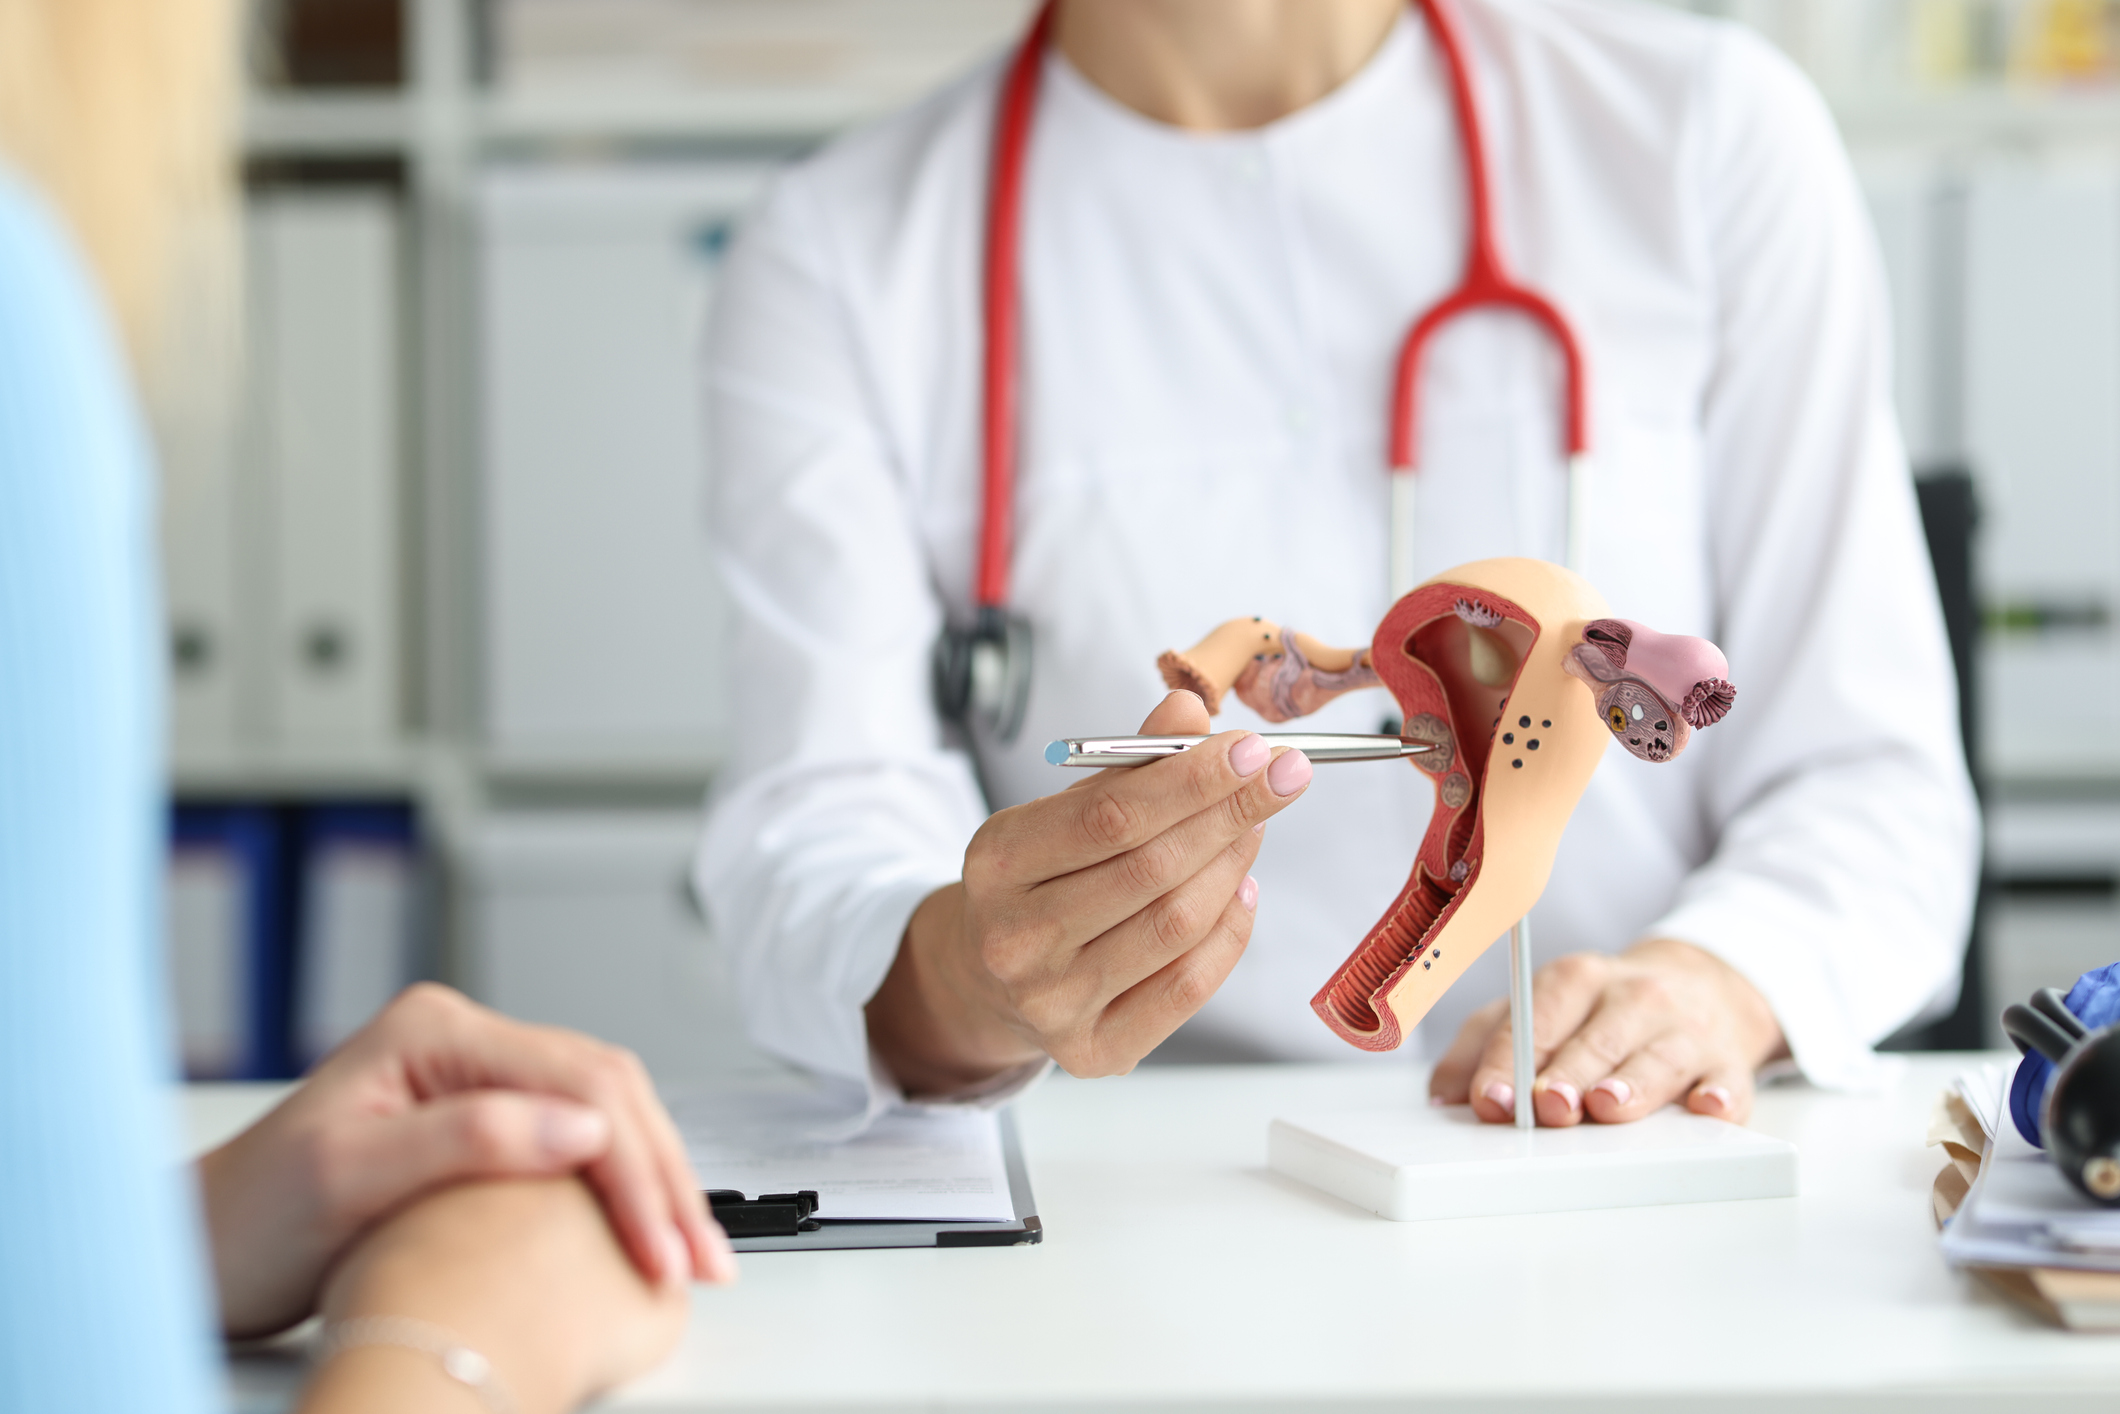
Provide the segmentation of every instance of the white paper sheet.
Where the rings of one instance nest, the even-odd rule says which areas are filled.
[[[2008,1091],[2015,1075],[2016,1064],[1990,1062],[1963,1073],[1956,1078],[1955,1086],[1974,1114],[1984,1133],[1992,1139],[2000,1127],[2011,1122],[2008,1117]]]
[[[704,1188],[739,1190],[747,1196],[810,1189],[820,1193],[819,1218],[855,1220],[1008,1221],[1015,1219],[997,1111],[956,1108],[896,1111],[883,1116],[857,1138],[824,1138],[845,1119],[828,1100],[801,1092],[731,1090],[670,1097],[670,1105]]]
[[[2094,1270],[2120,1270],[2120,1212],[2099,1207],[2069,1185],[2045,1153],[2026,1142],[2005,1115],[1990,1138],[1978,1177],[1957,1214],[1944,1229],[1940,1242],[1946,1259],[1956,1264],[2067,1267]]]

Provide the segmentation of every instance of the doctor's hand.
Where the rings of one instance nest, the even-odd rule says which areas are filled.
[[[1588,1119],[1609,1124],[1636,1120],[1673,1101],[1682,1101],[1692,1112],[1741,1123],[1750,1116],[1757,1068],[1788,1053],[1780,1028],[1764,997],[1730,965],[1689,943],[1651,938],[1618,955],[1583,953],[1562,957],[1538,970],[1533,983],[1534,1110],[1539,1125],[1565,1127]],[[1513,1120],[1512,1030],[1505,998],[1486,1005],[1469,1018],[1430,1078],[1431,1099],[1441,1103],[1470,1103],[1481,1120],[1499,1124]]]
[[[1231,730],[1181,754],[1143,766],[1107,769],[1051,796],[998,812],[977,832],[966,853],[962,881],[930,894],[914,913],[888,976],[866,1009],[871,1043],[909,1094],[932,1095],[962,1091],[1046,1054],[1077,1076],[1123,1074],[1203,1005],[1221,984],[1248,944],[1259,888],[1248,871],[1260,848],[1264,824],[1305,790],[1312,766],[1300,752],[1273,749],[1256,733]],[[1203,734],[1209,717],[1197,695],[1174,691],[1142,724],[1143,734]]]
[[[647,1280],[672,1287],[691,1279],[733,1281],[736,1263],[726,1238],[709,1217],[679,1137],[639,1064],[630,1054],[577,1033],[515,1022],[438,985],[421,984],[407,990],[321,1064],[302,1086],[251,1128],[201,1159],[198,1166],[224,1329],[230,1336],[255,1336],[283,1329],[312,1313],[327,1271],[365,1230],[421,1196],[473,1179],[581,1177],[603,1206],[621,1248]]]

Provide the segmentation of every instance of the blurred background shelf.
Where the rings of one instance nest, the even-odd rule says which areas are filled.
[[[393,95],[294,96],[254,91],[245,98],[242,132],[246,152],[253,157],[307,156],[332,157],[349,154],[404,153],[412,147],[417,105],[404,97]]]
[[[394,981],[439,974],[523,1015],[586,1026],[641,1049],[671,1078],[746,1062],[718,953],[686,890],[689,843],[723,740],[719,593],[708,563],[695,366],[718,260],[777,165],[964,72],[1018,33],[1030,0],[256,0],[251,89],[242,118],[249,190],[250,380],[240,418],[217,437],[164,429],[175,709],[172,796],[224,832],[177,851],[190,998],[230,1025],[236,992],[207,974],[254,956],[233,871],[278,830],[282,891],[300,894],[305,842],[351,807],[401,809],[408,884],[354,848],[330,927],[281,908],[279,1016],[248,1049],[220,1035],[217,1064],[302,1064],[301,1014],[343,1023]],[[1991,804],[1991,888],[1977,977],[1998,998],[2120,954],[2120,645],[2111,622],[2120,587],[2120,4],[2097,0],[1697,0],[1780,43],[1829,94],[1875,218],[1894,303],[1897,398],[1914,469],[1969,474],[1978,511],[1971,587],[1982,665],[1974,717]]]

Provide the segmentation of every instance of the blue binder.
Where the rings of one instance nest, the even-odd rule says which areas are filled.
[[[294,925],[289,906],[289,851],[280,812],[262,805],[178,805],[172,813],[172,849],[205,857],[226,869],[234,894],[224,919],[234,936],[207,940],[196,956],[178,962],[215,968],[216,976],[180,978],[179,993],[218,994],[236,1031],[203,1067],[196,1062],[186,1068],[191,1079],[276,1079],[292,1074],[289,1053],[289,984]],[[180,1014],[180,1031],[188,1020]]]

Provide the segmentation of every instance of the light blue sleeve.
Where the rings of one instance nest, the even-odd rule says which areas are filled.
[[[56,222],[19,181],[0,169],[0,1409],[198,1413],[221,1402],[196,1204],[179,1153],[171,1095],[172,1053],[159,942],[162,844],[160,641],[148,455],[113,340],[85,273]]]

